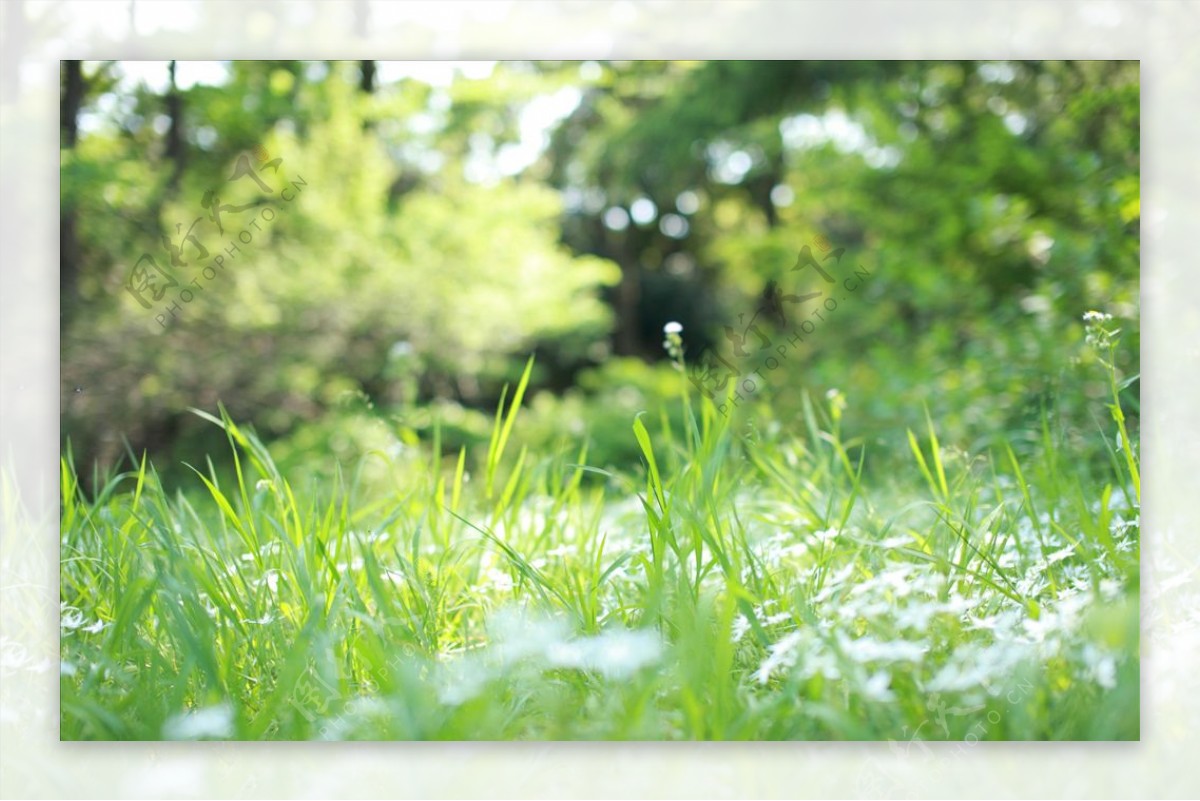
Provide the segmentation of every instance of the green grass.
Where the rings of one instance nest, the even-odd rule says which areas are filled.
[[[867,473],[873,454],[842,430],[843,397],[805,403],[795,430],[775,420],[761,401],[753,419],[725,418],[680,375],[682,427],[654,408],[628,422],[642,457],[641,470],[599,469],[577,445],[539,453],[507,448],[529,376],[529,365],[511,397],[498,408],[486,453],[443,452],[438,436],[429,450],[369,456],[387,467],[388,490],[361,480],[365,466],[324,486],[294,487],[253,432],[227,417],[203,415],[225,431],[233,459],[232,479],[209,463],[194,466],[190,488],[168,493],[146,459],[83,493],[69,455],[62,464],[62,608],[61,735],[63,739],[923,739],[1136,739],[1139,735],[1138,589],[1140,484],[1137,456],[1114,396],[1111,458],[1103,475],[1069,452],[1044,417],[1038,447],[968,454],[939,442],[935,420],[908,435],[907,469]]]

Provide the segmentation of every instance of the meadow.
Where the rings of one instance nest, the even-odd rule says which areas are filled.
[[[496,414],[487,449],[446,459],[411,448],[375,453],[327,486],[295,487],[252,431],[226,416],[195,412],[225,431],[236,470],[223,482],[212,464],[193,466],[196,492],[167,494],[150,462],[105,478],[93,499],[84,495],[69,458],[63,464],[61,735],[64,739],[771,739],[924,740],[1135,739],[1139,736],[1138,595],[1140,476],[1112,375],[1111,460],[1100,472],[1078,469],[1048,424],[1031,458],[1019,459],[1011,446],[968,455],[939,443],[936,421],[907,434],[911,449],[904,469],[868,471],[869,451],[841,426],[845,396],[805,399],[799,426],[773,421],[741,430],[689,386],[679,355],[680,426],[654,408],[630,420],[629,436],[642,453],[641,469],[619,472],[589,466],[587,449],[534,452],[509,445],[533,362]],[[1098,313],[1088,318],[1094,344],[1117,348]],[[359,486],[367,461],[375,462],[389,480]]]
[[[933,740],[1128,740],[1140,738],[1140,71],[1135,61],[594,61],[416,62],[312,61],[63,61],[61,75],[61,351],[60,734],[62,739],[417,740],[887,740],[909,754]]]

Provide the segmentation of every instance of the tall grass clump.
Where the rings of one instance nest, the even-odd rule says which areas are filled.
[[[443,451],[439,427],[419,461],[372,453],[391,467],[385,489],[337,466],[327,482],[293,485],[253,430],[225,412],[195,412],[225,433],[233,468],[223,473],[209,460],[189,466],[193,480],[168,491],[153,464],[139,457],[84,492],[69,450],[61,470],[61,734],[64,739],[1049,739],[1137,739],[1140,462],[1123,415],[1113,354],[1119,340],[1103,315],[1085,320],[1112,390],[1108,424],[1098,429],[1112,456],[1103,474],[1075,457],[1046,414],[1032,449],[1003,444],[975,454],[940,440],[935,419],[907,433],[906,469],[870,474],[871,448],[844,428],[855,400],[835,390],[803,400],[801,420],[776,420],[767,402],[728,417],[679,374],[679,417],[652,408],[628,421],[642,464],[630,471],[590,465],[587,447],[567,440],[538,452],[513,440],[533,361],[497,408],[486,449]],[[678,329],[667,328],[667,347],[681,370],[686,366]]]

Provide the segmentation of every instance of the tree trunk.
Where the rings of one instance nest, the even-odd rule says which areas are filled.
[[[66,203],[60,195],[60,320],[64,326],[76,302],[77,284],[80,254],[77,230],[77,216],[74,208]],[[78,140],[78,117],[86,92],[86,84],[83,77],[81,63],[77,60],[62,61],[60,112],[61,140],[60,147],[66,150],[73,150]]]
[[[74,148],[77,141],[78,117],[86,88],[82,73],[81,61],[75,60],[62,61],[62,91],[60,103],[60,121],[63,146],[69,149]]]
[[[360,62],[360,87],[361,91],[367,94],[373,94],[375,87],[376,66],[374,61],[370,60],[364,60]]]
[[[616,326],[614,348],[616,354],[623,356],[638,356],[641,350],[639,309],[641,297],[641,268],[636,256],[619,262],[621,269],[621,278],[616,290]]]
[[[169,85],[166,100],[166,107],[170,123],[166,136],[166,155],[174,164],[168,186],[172,191],[176,188],[185,168],[186,152],[183,129],[183,100],[176,86],[176,61],[172,60],[169,64]]]

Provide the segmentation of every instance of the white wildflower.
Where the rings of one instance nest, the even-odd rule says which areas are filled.
[[[988,647],[973,645],[963,646],[956,650],[954,658],[941,669],[924,688],[931,692],[951,692],[989,688],[994,685],[1002,686],[1014,667],[1029,655],[1029,650],[1013,643],[1006,643]]]
[[[808,551],[808,546],[802,542],[797,542],[779,549],[777,553],[780,558],[799,558],[804,556]]]
[[[905,606],[898,610],[895,617],[896,624],[899,628],[923,631],[927,629],[930,621],[939,610],[939,606],[932,603],[913,603]]]
[[[797,658],[797,648],[801,641],[802,636],[800,632],[796,630],[770,646],[768,655],[754,674],[754,678],[761,684],[767,683],[773,674],[781,670],[794,666]]]
[[[167,720],[163,728],[163,739],[170,740],[226,739],[234,735],[234,717],[232,708],[228,703],[210,707],[177,715]]]
[[[514,587],[514,583],[510,574],[502,570],[495,568],[491,568],[485,573],[486,580],[484,585],[484,589],[490,589],[502,592],[510,591]]]
[[[85,619],[82,613],[77,608],[64,605],[60,609],[60,629],[72,630],[83,626]]]
[[[1048,565],[1061,561],[1069,557],[1074,553],[1076,548],[1074,544],[1050,554],[1046,559]]]
[[[852,641],[839,632],[838,637],[840,647],[849,659],[861,663],[880,661],[884,662],[901,661],[919,662],[930,648],[924,643],[903,640],[882,641],[869,637],[863,637]]]
[[[814,538],[819,542],[826,543],[831,542],[837,537],[838,533],[836,528],[831,527],[813,532]]]
[[[572,641],[552,644],[546,651],[547,661],[554,667],[574,668],[598,672],[609,678],[626,678],[642,668],[659,660],[662,650],[662,643],[656,635],[646,630],[613,630],[591,637],[580,638]]]
[[[1116,685],[1116,663],[1114,657],[1091,644],[1086,644],[1083,650],[1082,655],[1092,679],[1105,689],[1113,689]]]
[[[873,674],[867,681],[863,687],[863,695],[871,701],[888,702],[895,700],[895,695],[890,688],[891,677],[887,671],[881,669]]]

